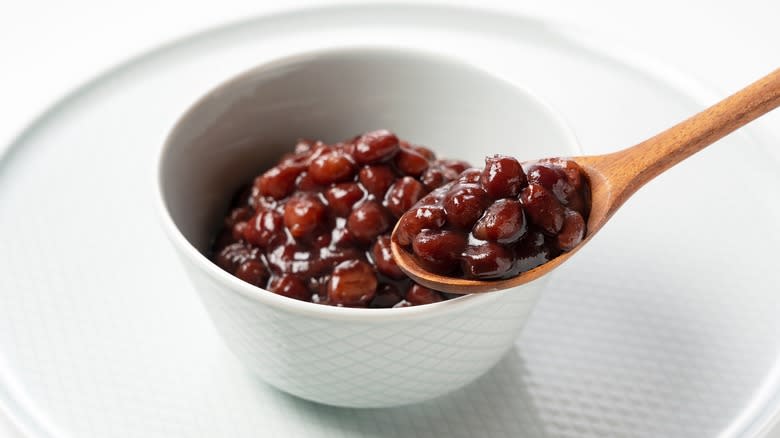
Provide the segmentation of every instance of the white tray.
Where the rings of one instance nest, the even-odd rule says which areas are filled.
[[[637,194],[591,244],[556,274],[516,347],[492,372],[455,394],[421,405],[385,410],[346,410],[307,403],[272,389],[244,370],[219,341],[158,225],[152,201],[154,154],[177,116],[199,95],[234,73],[279,56],[320,47],[375,44],[419,47],[464,57],[529,88],[554,105],[571,122],[587,153],[600,153],[630,145],[715,101],[700,86],[578,28],[533,19],[463,9],[407,6],[350,6],[275,15],[212,31],[176,43],[129,62],[77,90],[36,121],[0,160],[0,405],[23,430],[36,437],[386,436],[754,436],[772,422],[778,410],[778,353],[780,349],[780,272],[774,250],[780,246],[778,155],[766,146],[778,141],[749,130],[735,134],[670,171]]]

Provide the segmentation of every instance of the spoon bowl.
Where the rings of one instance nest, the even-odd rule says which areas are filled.
[[[630,196],[649,181],[678,163],[760,116],[780,106],[780,68],[705,110],[634,146],[610,154],[567,158],[580,165],[590,185],[592,202],[585,237],[576,247],[537,267],[510,278],[494,280],[482,280],[452,277],[429,272],[417,262],[416,258],[396,242],[395,235],[398,226],[393,230],[392,249],[393,255],[398,265],[406,274],[417,282],[432,289],[449,293],[464,294],[492,292],[519,286],[542,277],[565,262],[593,238]]]

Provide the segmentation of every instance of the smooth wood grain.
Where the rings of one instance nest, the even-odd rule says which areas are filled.
[[[571,158],[581,166],[587,175],[591,186],[592,204],[587,226],[588,233],[585,239],[573,250],[563,254],[543,265],[514,277],[501,280],[485,281],[448,277],[430,273],[419,266],[413,256],[409,254],[393,240],[391,249],[399,267],[418,283],[436,290],[459,294],[488,292],[514,287],[536,279],[559,266],[590,240],[625,202],[631,196],[646,183],[678,163],[760,116],[780,106],[780,68],[707,109],[636,145],[620,151],[604,155],[575,157]]]

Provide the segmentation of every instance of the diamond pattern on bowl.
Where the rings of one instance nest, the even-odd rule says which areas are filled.
[[[463,386],[492,367],[510,347],[531,310],[545,281],[541,281],[520,289],[504,292],[495,300],[434,318],[405,320],[386,322],[372,321],[348,322],[331,319],[299,316],[261,303],[229,290],[198,271],[192,271],[194,282],[215,325],[229,346],[245,364],[264,380],[281,389],[304,398],[329,404],[356,407],[379,407],[418,402],[438,396]]]

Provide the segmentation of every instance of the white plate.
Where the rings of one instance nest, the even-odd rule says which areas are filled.
[[[33,436],[115,437],[316,436],[753,436],[771,421],[778,409],[778,354],[780,350],[780,272],[774,250],[780,245],[777,160],[757,133],[739,132],[677,167],[638,193],[588,247],[559,271],[513,351],[493,371],[462,391],[426,404],[387,410],[346,410],[315,405],[275,391],[246,372],[220,343],[157,223],[152,201],[154,154],[175,119],[199,95],[238,71],[278,56],[319,47],[374,44],[421,47],[465,57],[536,92],[567,116],[588,153],[603,152],[630,145],[712,102],[697,85],[595,39],[585,31],[534,19],[443,7],[349,6],[272,16],[204,33],[138,58],[91,82],[52,108],[15,142],[0,162],[0,377],[0,403],[16,422]]]

